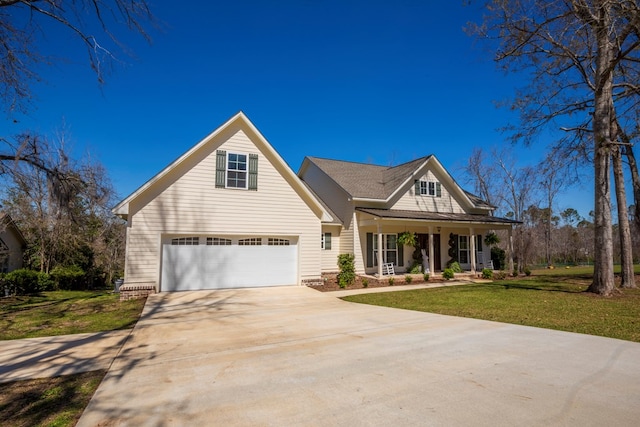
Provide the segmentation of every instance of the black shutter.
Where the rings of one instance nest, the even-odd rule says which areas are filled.
[[[248,190],[252,190],[256,191],[258,187],[258,154],[249,154],[249,173]]]
[[[397,243],[397,249],[398,253],[397,266],[400,267],[404,266],[404,249],[403,245]]]
[[[366,249],[367,257],[366,261],[367,263],[367,267],[372,267],[374,266],[374,262],[373,257],[374,259],[373,242],[373,233],[367,233],[366,236]]]
[[[226,151],[221,150],[217,150],[216,155],[216,165],[215,188],[226,188],[225,182],[226,178]]]

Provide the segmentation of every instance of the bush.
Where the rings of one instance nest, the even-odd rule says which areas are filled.
[[[414,261],[414,262],[410,268],[409,271],[410,274],[420,274],[422,271],[422,265],[420,262]]]
[[[494,269],[498,270],[502,270],[505,266],[506,252],[502,249],[494,245],[491,249],[491,259],[493,262]]]
[[[460,265],[456,260],[449,265],[449,269],[451,269],[453,273],[462,273],[462,269]]]
[[[405,275],[405,281],[408,285],[409,284],[412,282],[412,276],[410,275]]]
[[[488,268],[484,268],[482,271],[482,278],[485,279],[492,279],[493,277],[493,272],[492,270]]]
[[[517,269],[514,269],[512,272],[512,277],[518,277],[518,273]]]
[[[524,270],[524,272],[526,276],[530,276],[531,275],[531,271],[527,266]]]
[[[499,271],[494,275],[496,279],[501,280],[507,279],[506,278],[506,271],[505,273],[502,269],[501,271]]]
[[[54,282],[57,289],[62,290],[82,290],[86,288],[85,281],[85,272],[77,265],[65,267],[63,266],[57,266],[51,271],[50,275]]]
[[[51,291],[56,290],[55,285],[55,283],[52,279],[50,275],[44,272],[38,272],[37,275],[38,284],[38,288],[42,291]]]
[[[447,268],[443,271],[442,275],[444,279],[449,280],[454,278],[454,272],[451,268]]]
[[[338,257],[338,264],[340,271],[337,277],[340,288],[344,288],[354,283],[356,277],[355,273],[354,254],[339,254]]]
[[[362,285],[364,288],[368,288],[369,282],[367,278],[362,278]]]
[[[35,271],[26,269],[18,269],[6,274],[4,280],[5,284],[8,288],[10,293],[16,295],[25,295],[37,293],[41,291],[38,280],[39,273]]]
[[[430,274],[428,273],[424,273],[423,276],[424,281],[429,281],[430,277]]]
[[[394,277],[389,277],[388,282],[389,286],[393,286],[395,281]]]

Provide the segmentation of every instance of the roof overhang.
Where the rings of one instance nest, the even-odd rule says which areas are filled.
[[[366,208],[356,208],[357,211],[370,215],[376,218],[394,220],[400,220],[412,222],[446,223],[469,224],[476,224],[496,226],[511,226],[521,224],[521,222],[505,218],[495,217],[487,215],[471,214],[451,213],[429,212],[401,210],[380,209]]]

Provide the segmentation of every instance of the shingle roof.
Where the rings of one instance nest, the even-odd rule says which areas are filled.
[[[307,188],[315,197],[317,200],[325,209],[332,217],[332,221],[321,221],[324,223],[333,224],[337,224],[341,225],[343,224],[339,217],[333,212],[330,208],[315,192],[305,181],[301,181]]]
[[[495,217],[486,215],[472,214],[446,213],[400,210],[384,209],[362,208],[356,208],[356,210],[378,217],[383,218],[410,219],[430,221],[446,221],[477,222],[497,224],[519,224],[521,222],[505,218]]]
[[[427,156],[396,166],[391,167],[312,157],[307,158],[329,176],[341,187],[354,198],[387,199],[398,187],[410,177],[413,172],[431,156]]]

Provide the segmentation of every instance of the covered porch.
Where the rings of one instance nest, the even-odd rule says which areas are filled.
[[[463,271],[473,275],[485,268],[491,268],[491,248],[484,244],[484,237],[487,233],[497,230],[507,230],[508,236],[506,265],[501,268],[513,269],[512,225],[517,222],[508,219],[488,216],[458,213],[446,213],[358,208],[357,217],[362,253],[362,272],[380,277],[389,272],[384,269],[390,264],[394,265],[394,274],[408,273],[419,261],[422,265],[422,271],[432,274],[442,272],[450,262],[457,261]],[[398,241],[398,236],[406,232],[415,234],[416,246],[403,245]]]

